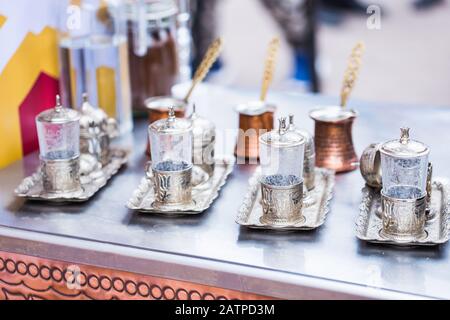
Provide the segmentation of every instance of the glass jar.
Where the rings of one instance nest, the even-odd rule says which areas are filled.
[[[116,119],[121,133],[129,132],[132,128],[131,99],[128,56],[127,47],[126,20],[125,8],[123,0],[81,0],[76,2],[69,0],[60,0],[59,47],[59,55],[61,68],[60,85],[63,104],[74,109],[82,105],[82,95],[87,91],[91,103],[105,111],[108,116]]]
[[[79,165],[80,145],[80,117],[77,111],[70,109],[64,108],[61,104],[59,96],[57,96],[57,102],[55,108],[41,112],[36,118],[36,124],[39,144],[41,165],[40,169],[42,178],[44,191],[50,193],[58,193],[81,192]]]
[[[170,108],[168,119],[162,119],[152,123],[149,127],[149,136],[150,140],[152,164],[151,168],[155,187],[155,199],[154,206],[158,207],[175,206],[179,209],[183,206],[192,204],[192,151],[192,127],[191,122],[187,119],[176,118],[173,108]]]
[[[173,107],[176,117],[181,118],[185,116],[185,111],[188,104],[182,100],[173,98],[171,97],[163,96],[161,97],[156,97],[150,98],[145,101],[146,109],[148,114],[149,124],[151,124],[161,119],[166,119],[170,108]],[[150,142],[147,143],[146,153],[151,159],[150,150]]]
[[[260,138],[260,152],[261,170],[262,174],[260,179],[261,187],[262,206],[263,214],[260,221],[265,224],[283,226],[305,222],[305,219],[301,212],[303,200],[303,165],[305,142],[304,137],[297,133],[289,130],[286,123],[286,118],[281,118],[279,129],[263,134]]]
[[[381,196],[382,218],[383,225],[381,232],[381,236],[398,241],[408,241],[419,240],[427,236],[424,228],[426,219],[428,170],[429,164],[428,158],[429,154],[429,149],[424,143],[409,139],[409,128],[401,128],[401,136],[399,140],[392,140],[382,144],[380,148],[381,160],[382,184]]]
[[[380,149],[381,155],[381,160],[383,188],[383,192],[386,196],[398,199],[416,199],[425,196],[427,189],[427,178],[429,149],[424,143],[409,139],[409,128],[401,128],[401,139],[389,141],[381,145]]]
[[[44,111],[37,116],[36,120],[36,124],[39,142],[40,158],[46,160],[68,160],[78,157],[80,153],[79,148],[80,126],[79,122],[80,116],[75,110],[65,108],[61,105],[59,97],[57,99],[57,104],[54,108]]]
[[[192,167],[192,126],[190,120],[175,117],[175,112],[171,107],[168,119],[162,119],[152,123],[149,127],[150,145],[151,147],[152,167],[160,171],[177,171],[186,169]]]
[[[260,138],[260,158],[262,173],[262,181],[267,184],[277,186],[287,186],[297,184],[303,182],[303,168],[305,140],[300,134],[288,130],[284,119],[282,119],[278,130],[274,130],[264,134]]]
[[[132,102],[134,110],[145,111],[145,102],[147,98],[158,96],[166,96],[170,95],[171,88],[175,83],[179,74],[177,44],[176,27],[178,9],[175,2],[171,0],[127,0],[128,35],[129,41],[128,49],[130,60],[130,66],[132,97]]]

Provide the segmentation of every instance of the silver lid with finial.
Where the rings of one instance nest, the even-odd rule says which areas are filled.
[[[156,131],[160,134],[182,134],[192,130],[192,122],[188,119],[181,118],[177,118],[175,115],[174,107],[169,107],[168,118],[158,120],[149,125],[150,130]]]
[[[79,113],[72,109],[66,108],[62,106],[60,97],[58,94],[56,97],[56,104],[54,108],[46,110],[40,113],[37,117],[37,121],[42,122],[57,124],[63,124],[72,122],[79,121],[80,117]]]
[[[286,122],[286,117],[278,118],[279,124],[278,130],[273,130],[264,134],[260,138],[260,142],[275,147],[279,148],[284,147],[291,147],[303,144],[305,143],[305,138],[301,135],[296,132],[288,130],[288,126]]]
[[[406,127],[401,127],[401,133],[400,138],[383,143],[380,148],[380,152],[386,155],[394,157],[407,158],[422,156],[428,154],[430,150],[428,146],[421,142],[414,140],[410,139],[410,128]]]

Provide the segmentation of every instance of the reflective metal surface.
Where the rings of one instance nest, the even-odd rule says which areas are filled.
[[[363,179],[358,171],[337,175],[331,209],[325,224],[315,231],[284,233],[248,229],[237,225],[234,221],[255,166],[237,165],[217,199],[207,212],[193,217],[170,218],[140,214],[127,209],[125,205],[133,190],[140,182],[147,158],[144,154],[147,123],[136,123],[135,138],[122,143],[134,143],[134,149],[126,169],[121,171],[87,203],[59,206],[30,202],[15,197],[13,191],[23,178],[34,171],[39,161],[36,153],[0,171],[0,225],[13,228],[0,228],[0,245],[3,251],[14,250],[72,261],[83,260],[101,265],[117,264],[117,268],[134,271],[159,273],[167,277],[202,281],[232,288],[242,286],[253,292],[267,292],[280,297],[304,297],[307,293],[317,297],[337,288],[348,288],[355,295],[374,295],[390,297],[401,292],[431,297],[450,298],[450,261],[448,245],[410,250],[369,244],[356,238],[354,224],[359,212]],[[355,148],[361,152],[371,141],[385,141],[397,133],[399,126],[414,123],[416,137],[427,144],[432,151],[430,155],[436,176],[450,177],[449,150],[443,147],[448,143],[448,124],[450,120],[450,110],[445,108],[390,105],[385,103],[373,104],[354,101],[354,107],[360,114],[353,128]],[[236,127],[236,117],[232,107],[251,96],[248,92],[229,91],[211,86],[207,91],[210,105],[197,104],[197,110],[217,124],[217,154],[233,152],[235,136],[230,140],[225,149],[223,130]],[[293,113],[297,119],[306,119],[309,110],[314,106],[330,104],[336,99],[288,93],[278,94],[274,92],[270,97],[280,108],[280,114]],[[201,274],[187,271],[186,264],[194,265],[196,258],[200,258],[198,265],[206,271]],[[23,239],[29,234],[17,229],[33,230],[46,233],[33,234],[33,240],[7,240],[14,236]],[[55,243],[72,248],[76,246],[82,249],[64,251],[50,250]],[[140,256],[139,265],[130,258],[118,261],[119,255]],[[295,288],[308,287],[313,281],[320,289],[295,291]],[[165,270],[160,263],[149,263],[152,257],[167,261]],[[304,124],[307,130],[313,129],[313,121]],[[184,264],[183,269],[177,267],[175,262]],[[277,286],[276,281],[285,283]],[[51,237],[53,233],[61,236]]]

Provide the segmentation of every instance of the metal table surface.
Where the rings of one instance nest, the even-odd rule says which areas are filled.
[[[237,165],[218,198],[210,209],[199,216],[170,218],[133,212],[126,208],[125,204],[143,175],[146,128],[145,121],[136,122],[134,136],[124,137],[119,143],[132,146],[133,150],[128,166],[122,170],[89,202],[79,204],[53,205],[22,200],[15,197],[13,191],[23,177],[33,172],[38,164],[37,153],[32,154],[0,171],[0,250],[120,269],[140,273],[145,273],[283,298],[354,297],[383,298],[426,297],[437,298],[450,298],[450,262],[448,245],[431,248],[399,248],[367,244],[355,238],[355,225],[363,184],[359,171],[338,175],[330,213],[324,225],[315,231],[280,233],[245,229],[233,222],[247,188],[247,180],[255,169],[255,165]],[[398,137],[400,126],[410,125],[412,137],[425,142],[430,146],[435,176],[450,176],[448,144],[450,111],[442,107],[418,106],[401,106],[379,103],[353,102],[349,105],[360,113],[354,127],[354,141],[359,154],[369,143]],[[256,92],[232,90],[213,86],[203,86],[195,96],[199,113],[216,122],[218,133],[218,153],[231,153],[234,146],[234,134],[231,129],[237,127],[237,116],[232,109],[235,104],[257,96]],[[306,114],[314,106],[334,103],[336,98],[298,94],[287,92],[273,92],[269,98],[278,105],[277,115],[294,113],[298,125],[313,130],[313,122]]]

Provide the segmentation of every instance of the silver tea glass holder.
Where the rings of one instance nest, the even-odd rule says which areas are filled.
[[[30,200],[56,202],[83,202],[88,200],[98,191],[107,184],[108,180],[112,178],[119,170],[128,161],[129,151],[118,148],[112,148],[109,153],[109,161],[103,166],[96,158],[91,155],[85,154],[81,154],[78,160],[79,170],[78,174],[79,180],[79,184],[77,188],[71,190],[55,192],[50,191],[45,186],[45,181],[44,177],[48,171],[44,171],[42,166],[33,174],[25,178],[15,190],[16,196]],[[62,172],[58,176],[65,176]]]
[[[384,231],[384,224],[382,216],[382,198],[380,190],[366,185],[362,190],[362,198],[360,206],[360,211],[356,223],[356,235],[360,240],[375,243],[402,246],[430,246],[442,244],[448,241],[450,236],[449,227],[449,218],[450,198],[449,200],[450,185],[448,180],[443,178],[437,178],[432,181],[431,186],[432,190],[429,205],[430,214],[432,218],[426,220],[422,230],[412,233],[408,236],[393,237],[390,233],[386,234]],[[407,210],[414,210],[416,205],[423,206],[414,202],[406,204]]]
[[[190,182],[190,196],[186,195],[186,191],[179,192],[175,189],[176,198],[172,198],[173,202],[162,201],[165,194],[161,185],[161,176],[153,170],[147,165],[145,177],[142,178],[140,183],[128,201],[126,206],[132,210],[145,213],[172,215],[197,215],[207,210],[219,195],[219,191],[226,182],[227,178],[232,171],[235,163],[234,157],[228,156],[224,156],[215,158],[214,171],[210,177],[201,167],[194,165],[191,169],[190,178],[186,172],[181,175],[185,175],[182,179],[179,174],[176,175],[184,181],[181,184],[171,185],[165,187],[178,189],[182,185],[186,183],[189,178]]]
[[[236,218],[236,223],[242,226],[254,229],[258,229],[286,231],[290,231],[313,230],[323,225],[330,210],[330,202],[333,196],[333,191],[335,180],[335,176],[334,171],[323,168],[315,168],[314,172],[315,178],[315,188],[307,192],[303,198],[301,206],[301,218],[291,219],[283,223],[277,220],[275,224],[272,219],[264,219],[263,200],[261,184],[261,168],[257,168],[254,174],[249,180],[249,188]],[[310,199],[308,204],[306,199]]]
[[[441,209],[432,208],[433,193],[441,190],[439,194],[442,195],[445,184],[439,183],[439,189],[432,179],[432,166],[428,159],[430,150],[426,145],[419,141],[410,139],[409,128],[401,128],[401,134],[400,139],[395,139],[379,144],[372,144],[367,147],[361,158],[361,173],[366,182],[366,187],[363,191],[363,198],[361,208],[361,216],[368,218],[372,209],[372,194],[376,194],[379,204],[373,213],[381,222],[381,229],[375,233],[378,235],[364,236],[361,227],[357,227],[359,239],[370,239],[395,244],[407,244],[436,243],[436,238],[427,229],[427,223],[435,219],[437,213],[440,221],[442,217],[442,210],[446,210],[445,205],[440,207]],[[364,225],[359,217],[358,226]]]

